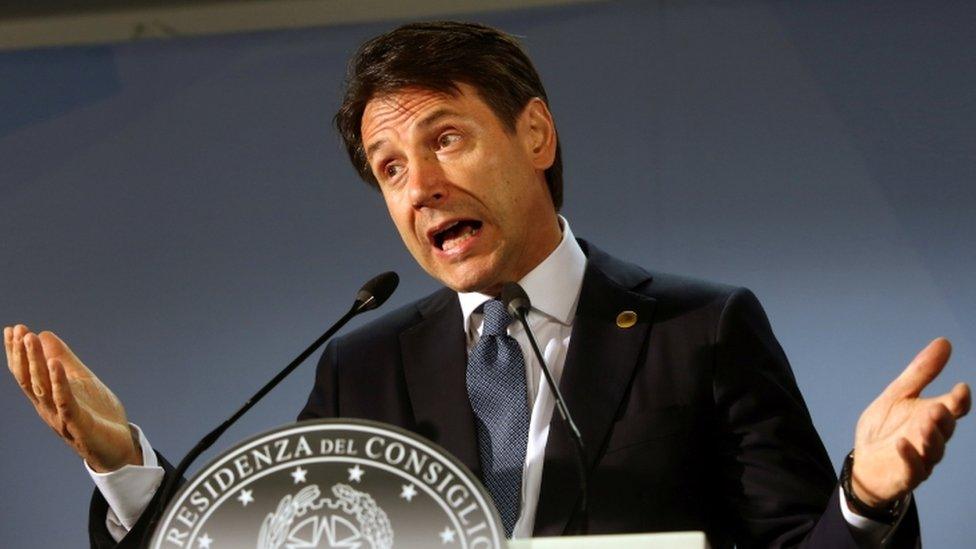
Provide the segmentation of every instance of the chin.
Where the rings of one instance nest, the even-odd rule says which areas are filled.
[[[470,292],[477,292],[490,294],[489,288],[490,284],[483,284],[466,280],[462,281],[442,280],[440,281],[446,286],[457,292],[467,293]]]
[[[458,292],[478,292],[488,294],[497,294],[501,284],[506,281],[498,258],[492,255],[477,257],[470,257],[460,262],[435,265],[431,265],[432,269],[427,269],[428,273],[446,286]]]
[[[460,292],[478,292],[487,294],[491,294],[493,287],[500,285],[493,277],[489,277],[482,273],[450,273],[443,276],[435,276],[441,283],[455,291]]]

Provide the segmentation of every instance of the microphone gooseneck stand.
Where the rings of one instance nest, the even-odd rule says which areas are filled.
[[[527,321],[527,314],[531,307],[529,299],[523,288],[516,283],[510,282],[503,285],[501,299],[509,313],[520,321],[527,335],[532,349],[541,366],[542,371],[555,401],[556,408],[575,446],[576,465],[580,483],[580,493],[579,519],[577,535],[588,535],[588,477],[583,440],[579,430],[572,417],[545,361]]]
[[[154,508],[145,512],[153,512],[140,544],[141,547],[148,547],[152,535],[164,509],[174,495],[185,472],[196,458],[216,442],[219,437],[232,425],[349,321],[358,314],[375,309],[384,303],[397,287],[399,279],[395,272],[390,271],[380,274],[364,284],[357,294],[356,299],[351,308],[322,335],[250,398],[229,418],[201,439],[185,456],[161,488],[162,492]]]

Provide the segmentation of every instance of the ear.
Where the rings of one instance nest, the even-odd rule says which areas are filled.
[[[519,118],[518,130],[522,138],[526,153],[535,168],[543,171],[551,167],[555,159],[557,136],[553,118],[545,102],[539,98],[532,98],[525,106]]]

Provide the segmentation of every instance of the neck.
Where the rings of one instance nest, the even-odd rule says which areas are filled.
[[[518,282],[550,256],[559,245],[563,235],[560,221],[557,214],[553,212],[551,220],[541,225],[537,234],[533,239],[534,245],[526,248],[526,254],[521,263],[522,267],[513,273],[512,280],[502,280],[478,292],[495,297],[500,296],[502,287],[506,282]]]

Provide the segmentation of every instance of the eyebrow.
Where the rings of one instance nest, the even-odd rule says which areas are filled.
[[[429,114],[417,123],[417,126],[424,129],[436,124],[441,119],[451,116],[461,116],[458,112],[452,109],[446,107],[442,107]],[[366,150],[365,156],[368,163],[374,153],[389,141],[386,139],[381,139],[371,144]]]
[[[380,148],[387,143],[387,139],[382,139],[375,142],[368,147],[365,152],[365,157],[367,162],[369,162],[373,154]]]

